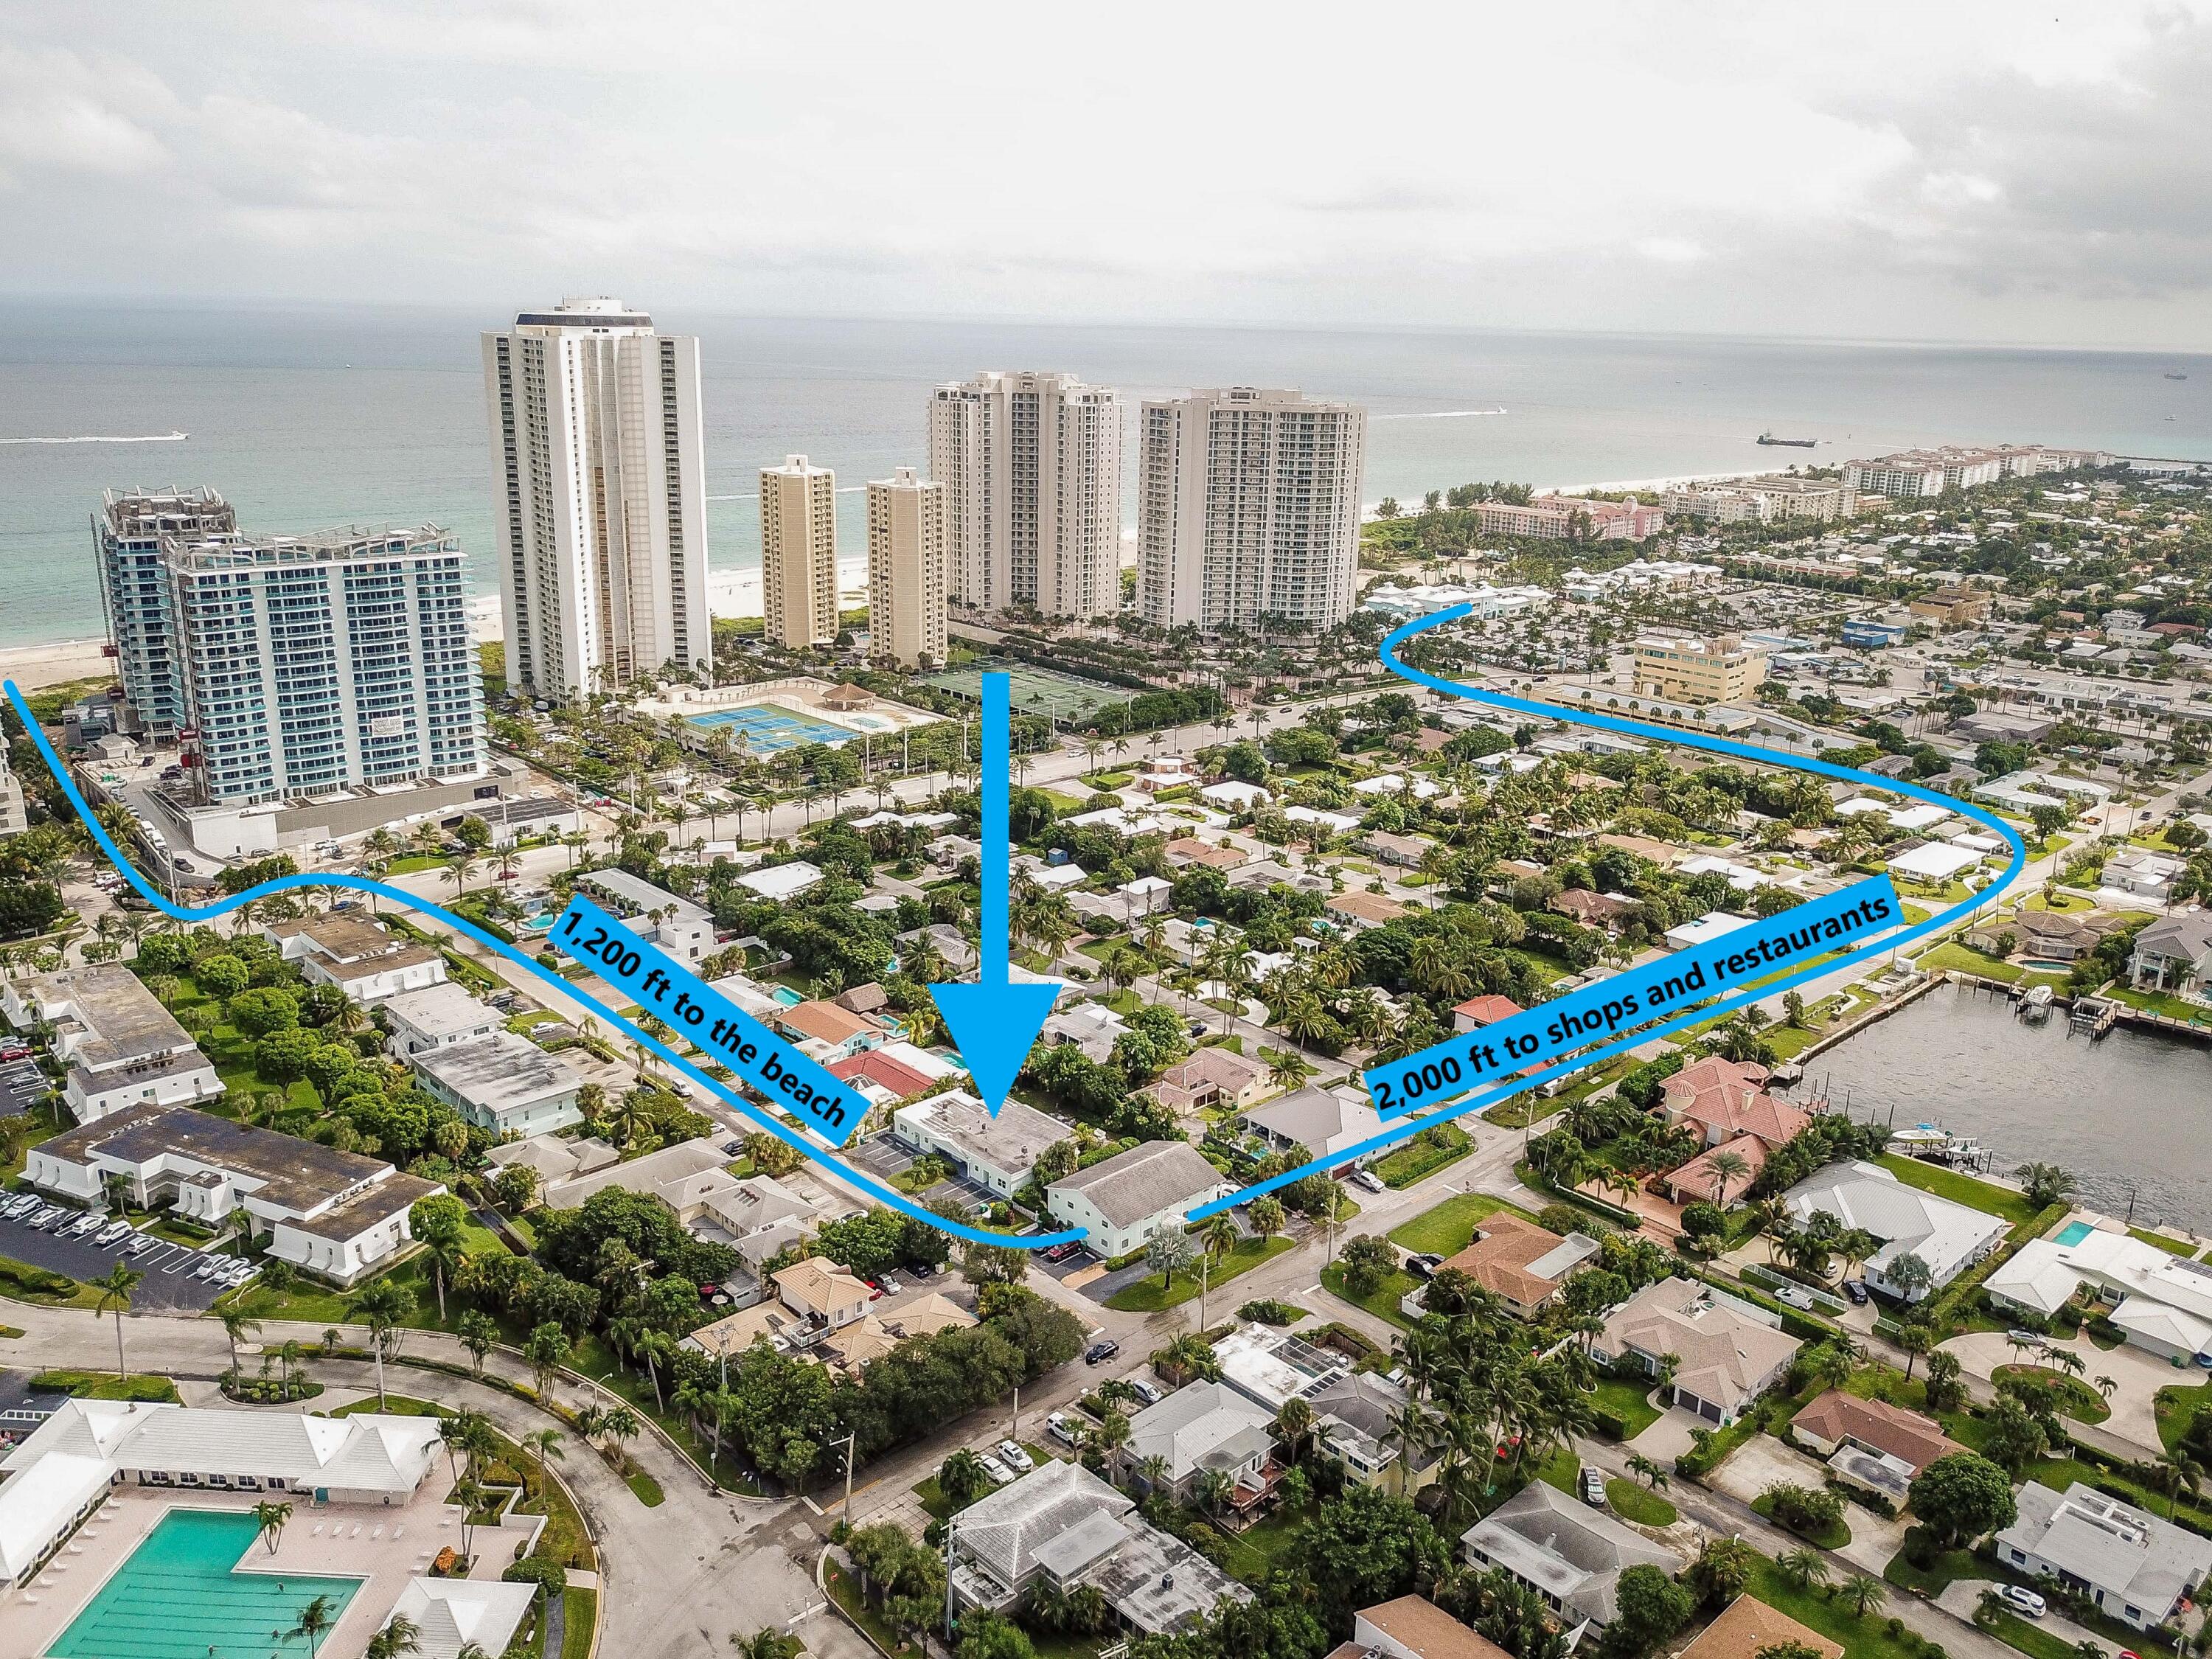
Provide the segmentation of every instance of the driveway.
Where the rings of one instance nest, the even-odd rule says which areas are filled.
[[[2100,1376],[2112,1378],[2118,1385],[2109,1402],[2111,1415],[2100,1427],[2106,1434],[2154,1455],[2163,1450],[2155,1418],[2154,1397],[2159,1389],[2177,1384],[2190,1386],[2203,1380],[2195,1368],[2178,1368],[2130,1344],[2105,1351],[2081,1334],[2070,1339],[2046,1338],[2045,1352],[2065,1350],[2078,1354],[2085,1364],[2081,1379],[2094,1387]],[[2043,1363],[2033,1352],[2025,1356],[2010,1346],[2002,1332],[1972,1332],[1943,1343],[1942,1348],[1955,1354],[1968,1374],[1989,1382],[1996,1369],[2016,1363]]]
[[[1762,1433],[1752,1436],[1722,1462],[1708,1478],[1709,1485],[1749,1504],[1776,1483],[1788,1483],[1818,1490],[1823,1484],[1826,1472],[1819,1463],[1790,1448],[1776,1437]],[[1852,1519],[1856,1533],[1856,1510]]]
[[[1698,1428],[1711,1429],[1712,1425],[1697,1414],[1678,1407],[1669,1407],[1660,1417],[1628,1443],[1634,1451],[1670,1468],[1676,1457],[1692,1449],[1692,1431]]]

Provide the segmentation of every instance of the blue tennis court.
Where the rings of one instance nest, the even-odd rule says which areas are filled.
[[[690,723],[702,729],[732,728],[744,738],[747,749],[754,754],[771,753],[811,743],[835,744],[850,741],[856,735],[848,729],[771,705],[750,705],[689,717]]]

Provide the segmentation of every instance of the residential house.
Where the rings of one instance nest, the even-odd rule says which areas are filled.
[[[413,1241],[409,1212],[414,1202],[447,1191],[444,1185],[399,1172],[389,1163],[176,1105],[142,1103],[40,1143],[28,1151],[23,1180],[32,1188],[90,1208],[104,1204],[111,1182],[120,1184],[131,1206],[143,1209],[169,1207],[187,1221],[217,1231],[234,1224],[266,1241],[267,1254],[339,1285],[349,1286],[397,1255]]]
[[[1756,1659],[1760,1653],[1802,1648],[1821,1659],[1843,1659],[1844,1647],[1747,1593],[1741,1595],[1682,1650],[1679,1659]]]
[[[1620,1575],[1632,1565],[1651,1565],[1671,1577],[1687,1565],[1680,1555],[1657,1545],[1601,1510],[1585,1505],[1542,1480],[1533,1480],[1517,1494],[1462,1535],[1466,1559],[1478,1567],[1499,1569],[1528,1587],[1559,1613],[1569,1630],[1604,1630],[1619,1614],[1617,1591]]]
[[[617,867],[587,872],[577,877],[574,885],[586,896],[599,902],[630,930],[678,962],[695,968],[716,949],[716,934],[711,915],[704,907]]]
[[[1497,994],[1486,994],[1472,997],[1455,1006],[1453,1010],[1454,1029],[1456,1033],[1470,1032],[1524,1012],[1522,1006],[1510,998]]]
[[[1086,1228],[1085,1247],[1103,1258],[1118,1258],[1141,1249],[1158,1228],[1184,1226],[1189,1211],[1232,1191],[1232,1185],[1187,1142],[1158,1140],[1137,1146],[1052,1183],[1046,1188],[1048,1212],[1065,1225]]]
[[[898,1109],[893,1115],[891,1136],[921,1154],[944,1157],[961,1176],[1004,1197],[1011,1197],[1030,1182],[1037,1159],[1051,1147],[1070,1138],[1073,1131],[1057,1119],[1010,1097],[994,1116],[975,1095],[955,1090]]]
[[[1352,1639],[1332,1651],[1326,1659],[1512,1659],[1506,1650],[1456,1620],[1422,1596],[1410,1595],[1356,1613]]]
[[[1358,844],[1358,849],[1386,864],[1406,868],[1419,868],[1426,854],[1437,843],[1421,837],[1370,830]]]
[[[1247,1510],[1262,1499],[1273,1486],[1272,1414],[1223,1382],[1193,1382],[1134,1414],[1129,1420],[1129,1437],[1121,1449],[1122,1464],[1134,1480],[1183,1504],[1200,1501],[1209,1477],[1224,1477],[1231,1485],[1230,1505]]]
[[[2006,953],[1999,948],[2009,935],[2014,949],[2031,961],[2071,963],[2091,953],[2106,935],[2122,922],[2118,915],[2100,910],[2082,914],[2023,910],[2011,915],[1997,917],[1969,929],[1964,937],[1968,945],[1988,954],[2002,956]]]
[[[1947,1437],[1939,1422],[1885,1401],[1863,1398],[1833,1388],[1799,1411],[1790,1426],[1796,1439],[1827,1461],[1831,1477],[1879,1496],[1901,1510],[1908,1498],[1911,1482],[1929,1463],[1964,1448]]]
[[[1245,848],[1227,838],[1215,844],[1188,836],[1168,842],[1163,850],[1170,864],[1178,868],[1200,866],[1225,872],[1238,868],[1249,860],[1251,854]]]
[[[1349,1479],[1397,1495],[1411,1497],[1441,1477],[1444,1448],[1438,1441],[1423,1440],[1408,1446],[1400,1431],[1411,1400],[1407,1390],[1376,1373],[1345,1371],[1308,1396],[1322,1444],[1342,1463]]]
[[[1179,1540],[1153,1528],[1136,1513],[1136,1502],[1075,1462],[1053,1459],[961,1511],[948,1525],[951,1594],[956,1609],[1008,1610],[1040,1577],[1064,1596],[1086,1585],[1098,1589],[1124,1630],[1146,1635],[1190,1631],[1228,1601],[1249,1601],[1252,1594]]]
[[[1571,1276],[1601,1254],[1599,1241],[1577,1231],[1563,1237],[1509,1212],[1500,1211],[1481,1220],[1468,1245],[1449,1258],[1436,1270],[1461,1273],[1500,1299],[1515,1316],[1530,1320],[1552,1302]]]
[[[1636,908],[1632,901],[1582,889],[1570,889],[1553,897],[1547,908],[1583,926],[1614,933]]]
[[[375,923],[350,914],[331,913],[264,924],[259,931],[287,961],[296,964],[308,984],[335,984],[355,1003],[373,1004],[447,980],[446,961],[437,950],[412,939],[397,937]]]
[[[2031,1481],[2018,1490],[2018,1518],[1992,1540],[2000,1560],[2030,1576],[2050,1576],[2075,1593],[2086,1595],[2105,1615],[2140,1631],[2153,1632],[2170,1622],[2212,1567],[2212,1540],[2076,1481],[2063,1493]]]
[[[1705,1150],[1669,1174],[1665,1184],[1677,1203],[1706,1202],[1722,1206],[1746,1196],[1772,1150],[1795,1139],[1813,1121],[1809,1112],[1765,1092],[1766,1067],[1709,1055],[1664,1081],[1662,1099],[1668,1125],[1695,1133]],[[1728,1157],[1742,1161],[1744,1170],[1729,1172],[1717,1166]]]
[[[1066,1009],[1055,1009],[1044,1021],[1040,1040],[1049,1045],[1074,1044],[1090,1059],[1103,1065],[1110,1060],[1115,1042],[1127,1027],[1120,1015],[1103,1003],[1084,1001]]]
[[[879,1021],[854,1012],[834,1001],[815,1000],[779,1009],[772,1018],[774,1025],[823,1063],[846,1058],[880,1044],[891,1034]]]
[[[1269,1084],[1266,1067],[1218,1044],[1196,1049],[1188,1059],[1167,1068],[1150,1087],[1150,1093],[1164,1107],[1178,1115],[1221,1106],[1242,1109],[1262,1096]]]
[[[2117,1228],[2100,1226],[2066,1244],[2051,1238],[2030,1241],[1993,1272],[1984,1284],[1992,1303],[2048,1318],[2086,1286],[2131,1345],[2176,1363],[2212,1363],[2212,1281],[2189,1262]]]
[[[506,1017],[451,981],[401,993],[384,1002],[381,1008],[390,1030],[385,1046],[394,1059],[404,1060],[417,1054],[470,1042],[491,1035],[505,1027]]]
[[[550,1133],[583,1121],[579,1099],[586,1079],[562,1058],[502,1028],[465,1043],[426,1048],[410,1060],[426,1092],[457,1109],[468,1122],[501,1138]]]
[[[2167,903],[2175,881],[2187,867],[2185,860],[2147,849],[2132,848],[2116,853],[2107,859],[2100,878],[2102,887],[2135,896]],[[2154,922],[2146,933],[2160,925]]]
[[[1778,1319],[1766,1311],[1693,1280],[1674,1276],[1647,1287],[1607,1315],[1603,1331],[1593,1339],[1591,1354],[1601,1364],[1636,1363],[1656,1377],[1662,1375],[1667,1355],[1675,1357],[1670,1400],[1719,1427],[1733,1424],[1749,1404],[1784,1376],[1801,1343],[1778,1329]]]
[[[78,1123],[91,1124],[133,1106],[193,1104],[218,1098],[226,1088],[215,1067],[172,1014],[131,970],[118,963],[104,963],[61,970],[23,981],[0,982],[0,1009],[17,1030],[51,1026],[52,1055],[67,1066],[62,1094]]]
[[[612,1187],[648,1196],[658,1196],[664,1185],[684,1182],[705,1170],[723,1169],[727,1158],[712,1139],[699,1138],[676,1142],[623,1163],[604,1164],[593,1153],[574,1175],[546,1182],[543,1194],[544,1202],[551,1208],[577,1208],[599,1192]]]
[[[2002,1218],[1905,1184],[1887,1169],[1860,1160],[1832,1164],[1782,1195],[1791,1220],[1801,1227],[1823,1211],[1835,1217],[1845,1229],[1863,1229],[1881,1242],[1881,1248],[1862,1265],[1867,1285],[1902,1301],[1917,1301],[1945,1285],[1998,1247],[2008,1228]],[[1892,1275],[1895,1264],[1908,1254],[1916,1257],[1929,1270],[1926,1286],[1901,1287]]]
[[[1357,932],[1386,925],[1412,913],[1412,907],[1382,895],[1354,890],[1334,895],[1324,900],[1324,909],[1331,919],[1351,932]]]
[[[1250,1132],[1263,1136],[1271,1148],[1279,1151],[1298,1146],[1316,1157],[1327,1158],[1380,1134],[1382,1121],[1364,1090],[1307,1087],[1243,1113],[1240,1120]]]
[[[2154,920],[2136,935],[2128,972],[2129,981],[2135,988],[2198,996],[2212,994],[2212,911],[2199,911]]]
[[[803,860],[793,860],[783,863],[751,871],[738,876],[736,883],[754,893],[757,897],[781,902],[794,898],[817,885],[823,878],[823,872],[811,863]]]

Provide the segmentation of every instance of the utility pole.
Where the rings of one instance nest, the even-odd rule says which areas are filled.
[[[832,1444],[842,1443],[846,1449],[845,1489],[842,1516],[849,1526],[851,1522],[857,1433],[856,1430],[843,1437],[842,1443],[833,1441]]]
[[[1202,1248],[1200,1252],[1201,1307],[1200,1330],[1201,1334],[1210,1328],[1207,1316],[1210,1285],[1210,1254]]]

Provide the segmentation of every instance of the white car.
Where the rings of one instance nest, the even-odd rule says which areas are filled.
[[[994,1448],[996,1455],[1014,1470],[1024,1474],[1030,1472],[1036,1467],[1032,1456],[1017,1442],[1010,1438],[1002,1440]]]
[[[1811,1296],[1803,1289],[1791,1285],[1784,1285],[1774,1289],[1772,1293],[1776,1300],[1787,1306],[1804,1311],[1814,1310],[1815,1304]]]
[[[94,1243],[104,1247],[112,1246],[118,1243],[133,1230],[128,1222],[118,1220],[102,1228],[95,1237]]]
[[[87,1213],[70,1224],[64,1231],[64,1236],[82,1237],[93,1232],[105,1224],[100,1215]]]
[[[1047,1424],[1048,1432],[1064,1444],[1073,1448],[1078,1443],[1078,1434],[1073,1425],[1065,1413],[1055,1411],[1048,1414]]]
[[[1994,1592],[1997,1598],[2013,1611],[2029,1618],[2041,1618],[2046,1611],[2046,1601],[2040,1594],[2017,1585],[2007,1583],[1996,1586]]]
[[[997,1485],[1004,1485],[1015,1479],[1014,1471],[993,1454],[985,1454],[980,1458],[981,1465],[985,1474]]]

